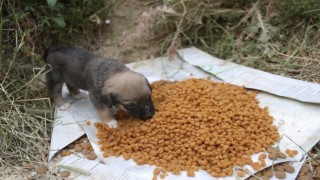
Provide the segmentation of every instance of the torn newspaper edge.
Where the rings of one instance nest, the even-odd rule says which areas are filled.
[[[205,71],[210,73],[221,79],[226,82],[248,88],[259,90],[280,96],[295,99],[303,102],[316,103],[320,103],[320,85],[315,83],[311,83],[299,80],[283,77],[240,65],[234,63],[219,59],[208,54],[194,47],[183,49],[178,51],[179,55],[186,61],[192,65],[199,67]]]
[[[111,157],[109,158],[103,158],[102,153],[97,145],[96,130],[95,126],[79,126],[86,120],[90,120],[92,124],[99,119],[89,99],[87,98],[74,102],[68,110],[64,112],[57,110],[57,118],[52,137],[52,141],[51,148],[55,151],[50,151],[52,157],[57,150],[61,149],[73,142],[75,137],[79,137],[86,133],[93,147],[95,152],[98,156],[106,165],[111,164],[116,169],[120,168],[128,173],[132,179],[138,178],[149,179],[152,175],[153,166],[143,165],[145,166],[138,166],[132,161],[126,161],[122,158]],[[274,124],[278,127],[280,134],[286,134],[289,138],[294,140],[295,143],[289,142],[280,146],[283,148],[294,148],[296,143],[306,151],[309,151],[320,139],[320,125],[318,122],[320,115],[320,105],[316,104],[304,103],[297,101],[272,95],[261,91],[257,96],[260,102],[261,107],[268,106],[270,114],[275,118]],[[178,58],[174,60],[170,61],[165,58],[158,58],[151,60],[143,61],[129,64],[128,67],[145,75],[150,82],[163,79],[168,80],[181,80],[189,78],[205,78],[209,77],[215,81],[219,81],[214,76]],[[212,177],[204,171],[200,171],[196,173],[196,179],[212,179]],[[180,176],[170,175],[165,179],[187,179],[183,172]],[[119,173],[114,179],[121,179],[121,173]],[[226,177],[221,179],[235,179],[235,177]],[[297,172],[301,166],[295,164]],[[196,62],[200,59],[195,59],[192,61]],[[64,94],[68,92],[64,89]],[[68,136],[67,132],[71,132]],[[303,155],[303,152],[298,153]],[[299,161],[299,158],[294,161]],[[89,160],[83,160],[84,162]]]

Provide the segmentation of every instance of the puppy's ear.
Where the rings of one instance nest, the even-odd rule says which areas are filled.
[[[148,80],[145,78],[147,85],[149,88],[152,93],[152,88]]]

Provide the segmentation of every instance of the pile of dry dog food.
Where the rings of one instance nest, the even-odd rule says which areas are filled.
[[[139,165],[146,164],[155,165],[160,168],[155,173],[157,176],[161,171],[165,175],[167,171],[178,175],[182,171],[187,171],[189,176],[194,176],[194,171],[201,169],[205,170],[214,177],[231,176],[235,165],[240,166],[247,164],[253,164],[250,156],[255,153],[267,150],[268,147],[276,142],[279,138],[279,134],[276,127],[272,125],[273,119],[269,114],[267,108],[261,108],[257,99],[255,98],[256,94],[248,92],[245,88],[223,83],[218,83],[202,79],[191,79],[178,82],[159,81],[152,84],[153,92],[152,97],[155,103],[156,113],[151,120],[144,121],[138,120],[128,116],[123,115],[119,119],[119,128],[113,129],[102,123],[95,124],[98,130],[97,135],[101,149],[104,153],[104,157],[115,156],[122,156],[126,159],[132,159]],[[255,162],[258,169],[263,168],[265,165]]]

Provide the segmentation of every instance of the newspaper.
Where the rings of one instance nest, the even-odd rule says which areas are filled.
[[[320,103],[320,85],[315,83],[311,83],[307,82],[284,77],[268,73],[258,70],[222,60],[212,56],[194,47],[179,50],[179,55],[186,61],[192,65],[199,67],[205,71],[210,73],[221,79],[226,82],[237,85],[242,86],[249,88],[263,91],[280,96],[295,99],[303,102],[316,103]]]
[[[97,179],[95,177],[103,177],[110,180],[111,175],[107,174],[99,175],[101,171],[112,172],[112,179],[116,180],[125,179],[151,179],[153,174],[154,166],[147,165],[137,166],[132,160],[126,161],[121,157],[114,157],[104,158],[97,142],[96,133],[97,129],[92,125],[100,120],[99,119],[89,99],[89,98],[74,101],[67,111],[61,111],[57,110],[57,116],[56,124],[53,131],[50,155],[50,160],[58,150],[63,148],[74,141],[76,135],[79,137],[86,134],[98,157],[100,162],[95,162],[97,166],[82,165],[88,163],[87,160],[79,157],[69,156],[65,157],[59,164],[61,165],[78,167],[90,172],[90,175],[80,175],[76,173],[72,173],[76,179]],[[288,161],[293,161],[296,168],[296,172],[287,176],[287,179],[295,179],[303,163],[306,152],[310,150],[320,139],[320,126],[319,122],[320,112],[320,104],[306,103],[292,99],[286,98],[263,92],[259,92],[257,96],[261,107],[268,106],[270,114],[274,117],[274,122],[283,138],[279,143],[280,149],[295,149],[299,150],[299,155],[294,158],[285,159]],[[215,58],[203,56],[204,53],[197,49],[193,48],[179,50],[180,57],[178,56],[173,60],[169,60],[165,58],[160,58],[128,64],[128,67],[145,75],[150,82],[153,82],[161,79],[170,80],[181,80],[189,78],[209,78],[214,81],[222,81],[217,78],[225,79],[221,76],[213,75],[196,66],[192,65],[200,62],[209,62],[208,57],[212,61],[210,64],[218,64]],[[221,178],[214,178],[204,171],[198,171],[194,179],[199,179],[203,180],[210,179],[236,179],[236,176],[225,177]],[[180,175],[169,174],[165,179],[187,179],[186,173],[184,172]],[[90,126],[84,125],[86,120],[92,121]],[[267,160],[267,166],[271,166],[273,162]],[[63,94],[67,97],[67,91],[64,87]],[[257,172],[248,167],[251,173]],[[251,158],[257,159],[258,153]],[[284,83],[290,82],[285,77]],[[278,160],[273,163],[278,163],[284,161]],[[199,53],[202,56],[194,56]],[[198,66],[206,66],[203,63]],[[238,70],[233,72],[237,74]]]

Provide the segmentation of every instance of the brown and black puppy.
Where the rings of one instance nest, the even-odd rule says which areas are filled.
[[[102,121],[103,121],[112,127],[116,127],[117,123],[110,108],[115,107],[127,112],[130,115],[139,119],[148,119],[154,115],[154,106],[151,97],[151,88],[146,78],[142,75],[131,70],[123,64],[116,60],[104,58],[94,54],[84,49],[75,47],[71,47],[69,48],[60,48],[48,50],[45,54],[44,57],[45,62],[51,66],[51,71],[47,73],[47,84],[50,98],[52,98],[55,104],[61,109],[67,109],[70,104],[66,103],[62,96],[62,89],[63,83],[66,83],[68,89],[71,94],[77,97],[80,93],[79,89],[86,90],[89,92],[89,97]]]

